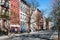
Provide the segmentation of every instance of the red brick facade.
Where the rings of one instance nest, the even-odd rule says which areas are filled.
[[[20,0],[10,0],[10,24],[11,30],[13,30],[17,29],[18,33],[20,30],[20,14],[19,16],[20,12]]]
[[[10,14],[11,12],[10,17],[10,23],[14,25],[16,24],[20,25],[20,20],[19,16],[20,10],[20,0],[10,0]]]

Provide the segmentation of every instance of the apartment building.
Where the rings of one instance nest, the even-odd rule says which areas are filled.
[[[20,16],[19,13],[20,13],[20,0],[0,0],[0,18],[2,20],[1,22],[3,23],[1,23],[2,27],[4,26],[4,23],[8,22],[7,23],[10,23],[10,27],[11,29],[18,29],[18,32],[20,27],[20,17],[19,17]],[[7,21],[5,22],[5,21]],[[9,25],[7,24],[9,26]]]
[[[10,24],[11,30],[15,30],[16,28],[16,31],[20,31],[19,27],[20,29],[20,0],[10,0],[9,4],[10,3],[9,7],[10,5]]]
[[[26,32],[26,13],[20,12],[20,31],[21,31],[25,30]]]
[[[54,26],[53,22],[49,21],[46,20],[46,29],[48,29],[48,30],[52,28]]]
[[[45,17],[43,16],[41,16],[40,23],[40,30],[41,30],[45,29],[46,25],[44,24],[46,24]]]
[[[30,27],[31,25],[30,29],[31,27],[31,32],[35,32],[36,31],[35,28],[36,24],[35,21],[36,23],[35,18],[35,13],[34,11],[31,17],[31,23]]]
[[[44,15],[43,18],[43,29],[46,29],[46,19]]]
[[[28,22],[27,24],[28,20],[28,15],[27,15],[29,11],[30,6],[29,5],[25,0],[21,0],[20,5],[20,28],[26,28],[23,30],[27,30],[28,28]]]
[[[36,22],[35,28],[37,32],[40,28],[40,24],[41,16],[41,11],[38,9],[36,9],[35,12],[35,24]]]
[[[45,17],[42,17],[42,18],[40,16],[41,14],[40,15],[41,11],[39,9],[35,9],[33,8],[35,11],[34,10],[31,17],[31,21],[30,22],[31,22],[31,25],[29,25],[29,21],[30,19],[29,19],[30,18],[30,14],[32,12],[31,8],[32,9],[31,6],[25,0],[11,0],[9,1],[9,0],[0,0],[0,4],[1,6],[0,7],[1,12],[0,15],[3,15],[4,13],[6,13],[6,15],[9,15],[10,17],[9,18],[10,20],[9,21],[10,21],[10,28],[11,28],[11,30],[14,30],[17,29],[17,31],[20,31],[21,30],[21,28],[25,28],[27,31],[29,28],[31,28],[31,31],[35,31],[40,29],[45,29]],[[4,20],[5,18],[3,17]],[[30,27],[29,27],[30,26]]]
[[[8,24],[7,24],[9,20],[9,0],[0,0],[0,22],[1,26],[0,26],[2,29],[3,31],[5,28],[5,31],[7,27],[8,29]]]

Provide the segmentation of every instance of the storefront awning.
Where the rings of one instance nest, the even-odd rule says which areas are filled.
[[[10,25],[10,27],[20,27],[20,25]]]

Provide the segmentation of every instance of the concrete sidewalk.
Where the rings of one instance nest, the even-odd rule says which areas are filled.
[[[57,38],[58,40],[58,32],[54,32],[50,38],[51,39],[56,39]]]
[[[0,36],[0,39],[6,39],[12,37],[17,37],[22,35],[33,34],[43,34],[41,33],[46,34],[42,32],[43,33],[39,32],[31,32],[29,33],[24,33],[16,34],[12,34],[8,36],[9,35],[4,36]]]
[[[0,36],[0,39],[3,39],[10,38],[6,35],[2,36]]]
[[[30,32],[32,33],[27,33],[15,34],[11,34],[10,36],[6,35],[0,36],[0,39],[6,39],[12,37],[14,37],[22,35],[33,34],[37,34],[37,32]]]

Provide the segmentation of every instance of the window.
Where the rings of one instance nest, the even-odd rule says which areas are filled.
[[[21,15],[23,14],[21,13],[20,13]]]
[[[20,25],[22,26],[22,21],[20,21]]]
[[[22,15],[21,18],[22,20]]]

